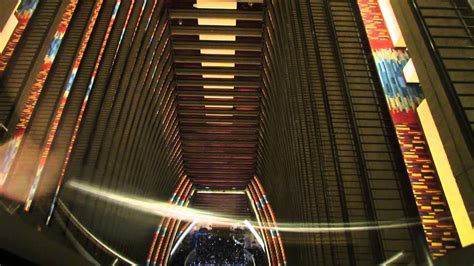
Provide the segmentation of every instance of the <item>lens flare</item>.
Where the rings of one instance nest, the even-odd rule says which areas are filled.
[[[227,215],[178,206],[165,202],[123,194],[105,190],[76,181],[69,181],[68,186],[79,191],[113,203],[154,215],[162,217],[167,217],[179,220],[200,223],[212,223],[217,225],[230,226],[245,226],[245,222],[240,219]],[[332,233],[352,231],[364,231],[403,228],[410,226],[415,226],[420,224],[419,218],[414,219],[402,219],[394,221],[361,222],[347,223],[279,223],[277,227],[263,226],[253,221],[252,226],[255,228],[267,230],[278,230],[279,232],[296,233]]]

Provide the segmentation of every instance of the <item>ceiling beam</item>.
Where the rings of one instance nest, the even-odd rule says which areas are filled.
[[[232,68],[228,68],[224,67],[218,68],[211,67],[207,68],[181,68],[177,67],[179,68],[175,68],[175,74],[178,75],[203,75],[207,74],[224,75],[231,75],[245,77],[260,77],[261,73],[260,69],[250,69]]]
[[[179,55],[174,55],[174,59],[175,63],[200,63],[205,62],[228,63],[242,64],[251,65],[261,65],[261,58],[259,57],[234,56],[230,55],[197,55],[193,56]]]
[[[178,96],[198,97],[209,96],[221,96],[236,97],[253,98],[257,98],[259,97],[259,93],[253,92],[240,92],[233,90],[204,90],[200,89],[202,90],[178,90],[177,93]],[[210,98],[212,97],[207,97]]]
[[[216,114],[227,114],[245,116],[258,116],[258,112],[256,111],[250,111],[230,110],[178,110],[179,115],[195,115]],[[210,128],[204,128],[202,129],[210,130]],[[226,130],[224,129],[219,129],[222,130]],[[229,130],[227,131],[231,131],[233,130]]]
[[[246,127],[238,126],[240,127],[230,126],[216,126],[212,125],[206,126],[195,126],[185,125],[181,125],[180,128],[182,131],[197,130],[212,130],[223,131],[242,132],[248,132],[250,131],[255,133],[259,130],[255,127]]]
[[[236,142],[235,141],[221,140],[215,140],[211,141],[207,140],[188,140],[187,143],[189,144],[193,143],[197,143],[218,144],[236,144]],[[256,145],[259,143],[256,141],[239,141],[238,144],[249,144]]]
[[[222,101],[214,100],[184,100],[180,99],[178,103],[181,106],[206,106],[204,105],[213,106],[237,106],[241,107],[241,106],[258,108],[259,104],[258,102],[241,101],[229,100]]]
[[[179,86],[202,86],[206,85],[217,86],[225,86],[246,87],[259,88],[261,84],[260,81],[228,80],[220,80],[198,79],[192,79],[188,80],[178,79],[176,83],[178,87]]]
[[[225,154],[235,156],[247,156],[252,155],[252,156],[256,155],[256,150],[252,150],[254,151],[242,153],[241,151],[233,152],[235,153],[227,152],[212,152],[208,151],[196,152],[185,151],[184,154],[191,155],[201,155],[203,154],[211,156],[219,156],[223,154]]]
[[[262,28],[248,28],[229,26],[192,26],[170,25],[171,35],[189,35],[191,36],[203,34],[228,35],[232,35],[246,37],[262,37]]]
[[[169,15],[170,19],[187,19],[210,18],[214,18],[223,19],[221,18],[235,19],[245,21],[263,21],[263,11],[232,10],[214,9],[169,9]]]
[[[193,50],[208,49],[231,50],[241,51],[256,52],[262,52],[262,47],[261,43],[251,43],[239,42],[217,41],[185,41],[173,40],[173,50]],[[211,55],[212,58],[215,55]],[[261,63],[261,59],[259,62]]]

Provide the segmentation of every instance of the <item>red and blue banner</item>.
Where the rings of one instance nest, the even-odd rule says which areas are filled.
[[[408,84],[404,76],[403,69],[410,59],[407,49],[395,47],[391,38],[378,0],[358,0],[359,6],[378,72],[395,129],[402,154],[408,174],[418,210],[430,252],[433,258],[441,256],[450,250],[458,248],[460,244],[447,202],[420,123],[418,117],[416,109],[424,98],[423,92],[419,84]]]
[[[19,120],[14,131],[12,139],[9,140],[6,146],[0,166],[0,194],[4,194],[8,196],[9,189],[7,187],[8,177],[21,144],[32,115],[44,86],[45,83],[60,47],[65,34],[78,3],[78,0],[70,0],[63,14],[54,36],[40,69],[32,86],[25,104],[24,107],[19,116]],[[15,185],[13,180],[13,186]]]
[[[33,14],[37,7],[39,0],[22,0],[20,4],[14,14],[17,18],[18,22],[3,51],[0,51],[0,77],[1,77],[19,41],[31,18]]]

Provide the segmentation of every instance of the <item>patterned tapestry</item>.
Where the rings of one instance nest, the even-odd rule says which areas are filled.
[[[17,124],[11,140],[6,145],[6,150],[2,156],[3,160],[0,163],[0,194],[8,194],[8,188],[5,188],[7,184],[9,174],[16,156],[20,147],[22,141],[25,135],[26,130],[42,90],[60,47],[65,34],[78,3],[78,0],[70,0],[63,14],[54,36],[40,69],[32,86],[30,92],[23,109],[20,114],[18,124]]]
[[[104,52],[106,46],[108,42],[111,31],[121,4],[121,0],[116,0],[115,6],[111,18],[110,18],[106,32],[100,48],[98,57],[96,61],[92,75],[87,88],[86,94],[82,103],[80,111],[76,121],[74,129],[61,171],[56,189],[54,193],[53,199],[51,204],[49,213],[47,219],[47,224],[48,224],[53,214],[54,209],[57,202],[58,196],[64,180],[63,181],[69,161],[77,136],[82,119],[86,109],[90,94],[91,94],[94,83]]]
[[[23,33],[27,26],[29,21],[37,7],[39,0],[22,0],[15,13],[16,19],[17,17],[18,22],[4,49],[0,54],[0,77],[1,77],[15,49]]]
[[[435,258],[443,255],[449,250],[459,248],[460,244],[451,214],[447,203],[420,123],[416,112],[416,108],[424,98],[423,92],[418,84],[407,84],[403,72],[403,68],[410,58],[406,49],[394,47],[380,8],[378,0],[357,0],[361,13],[376,65],[396,132],[403,157],[428,245],[430,254]]]

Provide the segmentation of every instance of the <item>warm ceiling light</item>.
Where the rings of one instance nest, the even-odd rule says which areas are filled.
[[[226,86],[210,85],[203,85],[203,88],[206,89],[221,89],[230,90],[234,89],[234,86]]]
[[[201,194],[238,194],[245,195],[245,191],[243,190],[196,190],[196,193]],[[234,189],[236,188],[231,188]]]
[[[234,99],[234,97],[232,96],[204,96],[205,99]]]
[[[202,77],[204,78],[208,78],[225,79],[233,79],[234,77],[234,75],[217,74],[203,74]]]
[[[200,34],[199,36],[199,40],[204,41],[236,41],[236,36],[234,35],[226,35],[208,34]]]
[[[234,107],[230,105],[205,105],[205,108],[224,108],[231,109]]]
[[[236,26],[237,22],[236,19],[228,18],[198,18],[198,25],[206,25],[215,26],[213,25],[220,26]]]
[[[196,0],[196,5],[195,3],[194,7],[198,8],[202,8],[221,9],[237,9],[237,1],[235,0]]]
[[[235,50],[227,49],[200,49],[201,54],[219,55],[235,55]]]
[[[235,67],[235,63],[229,63],[213,62],[203,62],[201,63],[202,67]]]

